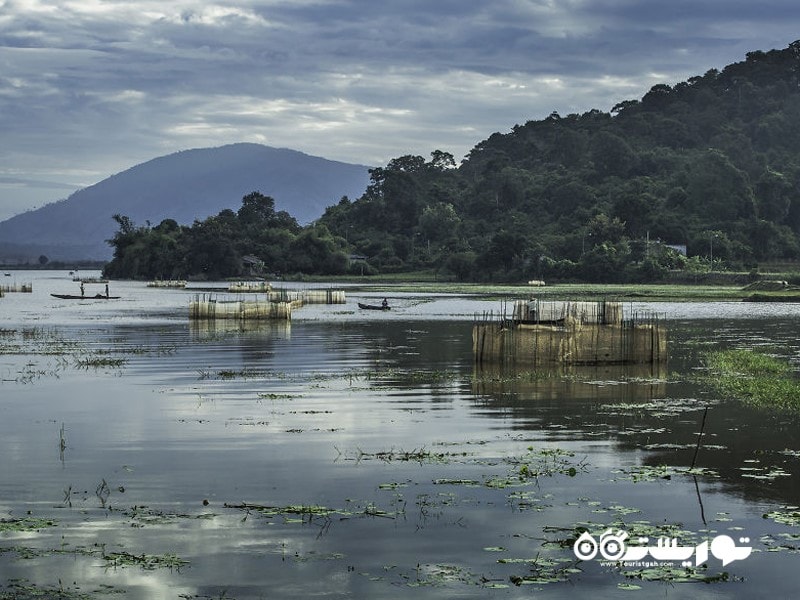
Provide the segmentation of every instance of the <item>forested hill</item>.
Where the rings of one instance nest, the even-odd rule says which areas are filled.
[[[766,260],[797,258],[800,250],[800,40],[781,50],[749,52],[745,60],[671,86],[656,85],[640,99],[621,101],[608,113],[598,110],[562,116],[554,112],[547,119],[517,125],[507,134],[496,133],[476,145],[457,169],[448,153],[434,152],[431,159],[408,155],[392,160],[386,167],[371,170],[371,184],[358,200],[330,207],[321,220],[333,234],[346,239],[352,252],[366,256],[370,267],[380,271],[437,267],[464,278],[521,279],[562,276],[589,279],[652,279],[668,268],[709,265],[751,268]],[[665,248],[667,244],[687,246],[689,260]]]
[[[304,229],[289,214],[275,210],[273,199],[256,193],[244,198],[238,214],[228,209],[189,228],[167,219],[156,228],[136,227],[129,218],[117,215],[120,230],[112,242],[115,257],[106,271],[116,277],[238,276],[244,269],[242,258],[249,255],[263,262],[265,269],[287,273],[382,273],[428,269],[464,280],[579,279],[589,281],[654,281],[671,270],[752,269],[767,261],[800,259],[800,40],[783,50],[750,52],[745,60],[671,86],[656,85],[640,99],[621,101],[608,113],[597,110],[528,122],[478,143],[458,168],[451,154],[437,150],[429,158],[407,155],[393,159],[384,167],[371,169],[368,187],[355,202],[345,197]]]

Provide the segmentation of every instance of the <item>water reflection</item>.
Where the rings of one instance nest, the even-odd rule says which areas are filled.
[[[279,339],[288,339],[291,335],[291,322],[283,320],[271,321],[253,321],[232,319],[206,320],[194,320],[189,320],[189,327],[192,334],[192,341],[200,342],[225,336],[236,336],[240,334],[258,334],[264,337],[273,337]]]
[[[557,405],[560,401],[569,404],[577,401],[586,402],[612,401],[635,402],[646,402],[665,395],[668,375],[668,365],[661,363],[653,364],[587,366],[564,366],[543,370],[532,371],[522,368],[512,369],[487,365],[476,366],[473,375],[473,394],[492,396],[501,405],[512,397],[516,406],[530,405],[534,409],[541,406],[541,401],[551,401]]]
[[[125,320],[129,306],[109,319],[80,320],[87,307],[65,308],[69,323],[29,328],[25,340],[17,323],[35,314],[49,320],[48,304],[14,315],[2,340],[4,372],[14,373],[28,364],[50,364],[41,376],[23,382],[7,376],[0,386],[0,519],[51,518],[55,525],[0,533],[0,587],[18,577],[56,591],[60,581],[74,583],[83,593],[109,586],[131,598],[214,597],[474,597],[614,597],[626,579],[615,568],[576,562],[569,545],[578,528],[675,523],[696,537],[707,527],[717,533],[743,531],[758,541],[754,555],[726,569],[743,580],[706,586],[640,582],[645,594],[676,598],[790,596],[798,584],[791,547],[772,553],[777,544],[794,547],[796,528],[761,516],[798,500],[798,418],[754,410],[730,399],[717,397],[692,378],[704,349],[718,344],[775,346],[786,356],[799,356],[793,317],[745,319],[690,319],[670,322],[670,360],[666,368],[632,367],[575,368],[545,372],[475,370],[469,318],[437,318],[453,300],[409,301],[388,319],[320,307],[291,323],[197,327],[170,313],[158,295],[158,319]],[[190,564],[176,568],[109,563],[112,553],[167,559],[173,554]],[[695,465],[706,469],[695,479],[684,472],[692,464],[705,408],[709,409]],[[76,358],[123,358],[80,367]],[[477,304],[459,297],[458,310],[470,314]],[[541,574],[542,582],[516,587],[514,581]],[[130,293],[152,298],[131,284]],[[62,422],[66,447],[59,448]],[[102,503],[96,490],[110,491]]]
[[[796,502],[800,477],[800,462],[796,449],[800,448],[800,433],[797,415],[750,407],[737,401],[717,397],[691,374],[699,362],[695,338],[685,337],[686,331],[677,330],[670,366],[689,365],[688,372],[677,372],[662,366],[643,365],[563,368],[549,371],[475,368],[472,390],[479,399],[484,415],[514,420],[514,428],[537,430],[547,428],[555,440],[584,440],[600,438],[614,441],[620,452],[638,452],[643,464],[652,466],[667,465],[679,468],[702,467],[729,492],[738,494],[753,502],[769,501],[790,504]],[[714,340],[714,346],[754,346],[759,340],[773,347],[777,344],[791,356],[795,350],[783,344],[780,338],[790,335],[778,325],[759,329],[747,328],[743,322],[726,329],[728,335]],[[708,324],[705,329],[695,324],[693,331],[708,335]]]

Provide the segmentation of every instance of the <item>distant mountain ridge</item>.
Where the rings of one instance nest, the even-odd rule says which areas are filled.
[[[249,143],[238,143],[219,147],[186,150],[147,161],[74,193],[65,199],[13,217],[0,223],[0,258],[25,257],[34,259],[43,254],[52,260],[109,259],[112,251],[106,242],[118,228],[111,215],[118,213],[127,216],[135,223],[156,225],[166,218],[171,218],[182,224],[191,224],[195,219],[202,220],[226,208],[238,210],[243,196],[255,190],[275,199],[276,210],[286,210],[303,225],[321,216],[327,206],[337,203],[342,196],[359,197],[369,183],[368,166],[333,161],[292,150]]]

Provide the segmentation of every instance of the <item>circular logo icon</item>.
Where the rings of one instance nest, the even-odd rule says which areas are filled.
[[[588,532],[584,532],[574,543],[573,548],[576,557],[582,560],[590,560],[595,557],[598,551],[598,543]]]
[[[602,556],[607,560],[617,560],[625,554],[626,548],[624,541],[629,535],[625,532],[620,530],[615,534],[610,529],[601,535],[599,546],[599,550]]]

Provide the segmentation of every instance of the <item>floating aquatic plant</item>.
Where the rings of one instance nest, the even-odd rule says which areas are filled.
[[[52,519],[47,519],[32,517],[21,517],[23,518],[0,519],[0,532],[30,532],[57,526],[58,522]]]
[[[779,523],[796,527],[800,527],[800,506],[782,506],[782,507],[763,514],[763,518],[772,520]]]
[[[177,570],[189,564],[189,562],[173,554],[156,555],[140,554],[142,555],[134,554],[124,551],[103,554],[103,559],[108,567],[114,568],[132,566],[137,566],[145,570],[154,570],[160,568],[166,568],[172,570]]]
[[[58,586],[36,584],[23,579],[9,581],[6,587],[0,587],[0,600],[29,600],[36,599],[81,600],[91,600],[96,598],[100,595],[115,595],[122,592],[118,589],[105,583],[90,591],[83,591],[75,582],[71,585],[60,582]]]
[[[176,522],[181,520],[208,519],[213,519],[216,515],[213,513],[207,513],[193,514],[165,511],[149,507],[145,505],[134,505],[134,506],[120,510],[121,514],[132,520],[132,526],[139,527],[143,527],[147,525],[163,525]],[[119,509],[110,508],[112,512]]]
[[[97,355],[98,356],[93,356],[77,358],[74,360],[77,367],[86,369],[91,368],[97,368],[108,367],[117,368],[121,367],[126,363],[126,359],[122,358],[115,358]]]

